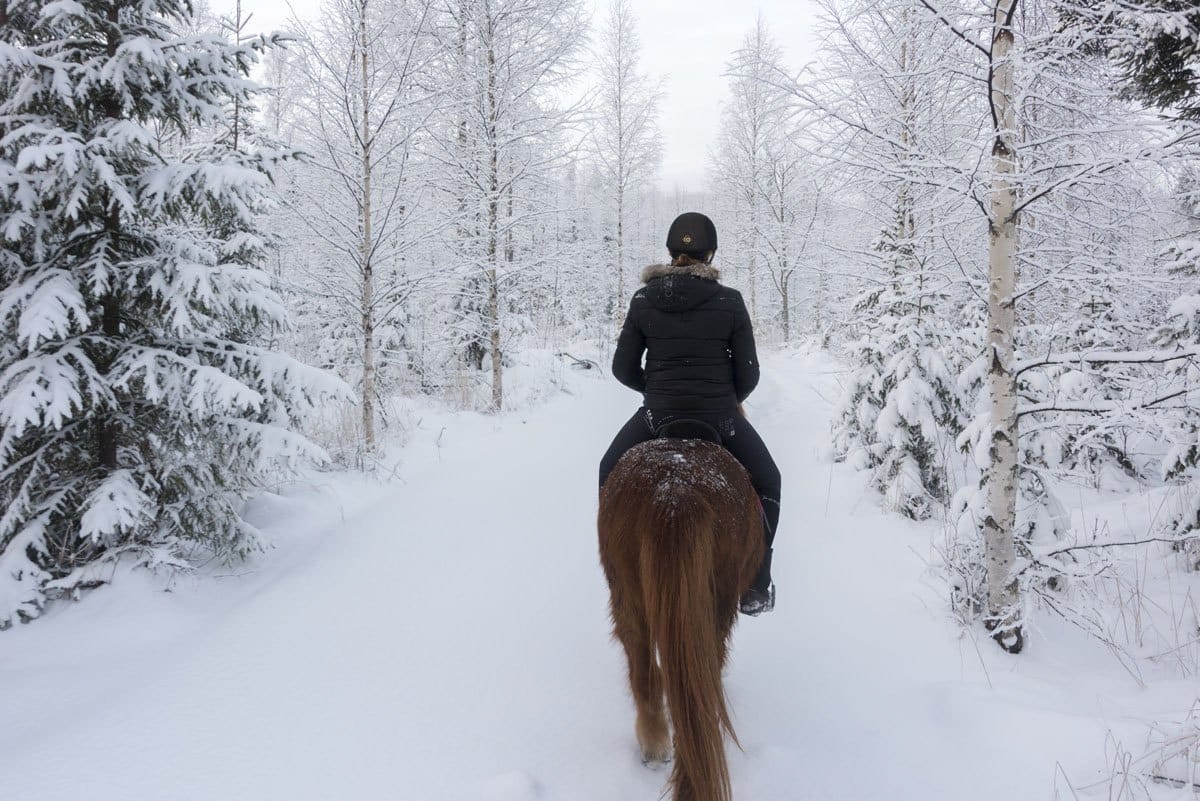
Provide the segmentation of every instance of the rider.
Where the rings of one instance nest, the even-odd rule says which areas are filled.
[[[706,215],[691,212],[680,215],[670,226],[666,246],[672,258],[670,264],[649,266],[641,274],[645,285],[633,295],[613,359],[613,374],[622,384],[643,393],[643,405],[619,431],[599,465],[601,487],[620,457],[631,447],[654,438],[662,425],[681,418],[701,420],[719,431],[724,447],[747,469],[764,511],[765,556],[751,587],[743,596],[739,607],[744,614],[755,615],[774,609],[775,589],[770,573],[773,538],[778,525],[781,476],[767,448],[738,407],[759,382],[759,368],[750,318],[740,293],[718,283],[719,271],[711,265],[717,246],[716,228]]]

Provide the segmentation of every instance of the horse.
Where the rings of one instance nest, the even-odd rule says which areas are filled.
[[[724,747],[725,733],[737,745],[722,681],[728,637],[736,620],[740,595],[749,588],[765,550],[761,507],[745,468],[717,442],[698,439],[658,438],[633,447],[618,462],[601,490],[598,518],[600,557],[610,591],[610,606],[614,635],[624,647],[636,710],[635,731],[645,765],[670,762],[672,744],[666,710],[673,725],[674,760],[670,779],[673,801],[731,801],[732,793]]]

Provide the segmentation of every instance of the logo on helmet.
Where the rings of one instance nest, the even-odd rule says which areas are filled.
[[[693,237],[689,234],[684,234],[682,238],[682,242],[686,245],[690,245],[693,241]]]

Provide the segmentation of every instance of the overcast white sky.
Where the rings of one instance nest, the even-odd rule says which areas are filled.
[[[811,59],[816,43],[812,32],[814,11],[811,0],[632,0],[641,34],[643,71],[652,76],[665,76],[666,95],[660,118],[664,139],[664,160],[660,183],[664,189],[702,190],[708,150],[716,135],[719,107],[727,92],[722,74],[727,60],[753,25],[760,11],[794,69]],[[282,0],[243,0],[243,9],[255,13],[250,27],[256,32],[283,29],[290,15],[289,4]],[[316,14],[320,0],[292,0],[290,5],[301,18]],[[594,29],[603,21],[607,1],[587,0],[594,6]],[[214,13],[227,13],[233,9],[233,0],[208,0]]]

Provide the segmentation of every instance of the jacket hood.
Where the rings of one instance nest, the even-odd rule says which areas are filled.
[[[644,294],[648,301],[657,308],[669,312],[689,310],[698,306],[720,291],[719,270],[709,265],[694,264],[685,266],[663,265],[651,265],[644,269],[641,279],[647,284],[640,292]]]
[[[711,265],[701,264],[693,264],[685,266],[668,265],[649,265],[642,272],[641,279],[645,284],[653,279],[670,275],[689,275],[712,281],[718,281],[720,276],[719,270]]]

